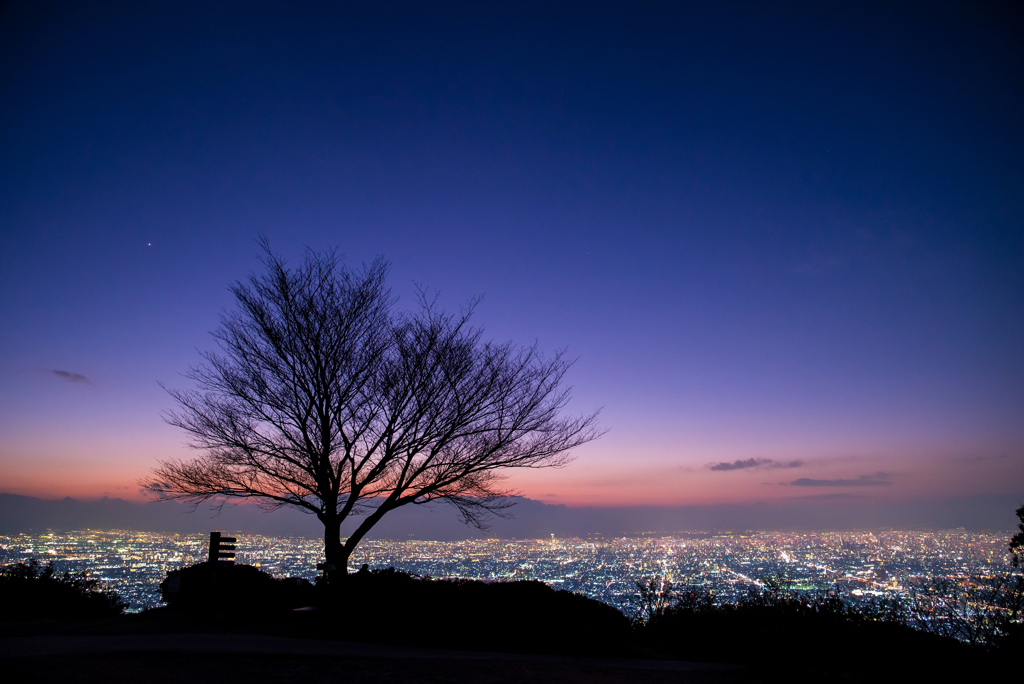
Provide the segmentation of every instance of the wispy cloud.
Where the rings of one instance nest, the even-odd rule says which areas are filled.
[[[52,370],[52,373],[70,383],[77,383],[92,384],[90,380],[84,375],[63,370]]]
[[[964,463],[976,464],[988,461],[1007,460],[1007,454],[996,454],[994,455],[976,455],[953,457],[952,460]]]
[[[808,495],[801,496],[787,497],[786,500],[793,501],[822,500],[861,500],[867,498],[865,495],[842,492]]]
[[[852,487],[875,486],[886,486],[891,484],[892,474],[884,472],[879,472],[869,475],[863,475],[855,479],[837,479],[833,480],[802,478],[793,481],[787,484],[794,486],[807,487]]]
[[[770,469],[797,468],[803,466],[805,463],[799,460],[786,461],[782,462],[771,459],[759,459],[752,458],[744,460],[737,460],[733,462],[722,462],[707,464],[707,468],[712,471],[729,471],[747,469]]]

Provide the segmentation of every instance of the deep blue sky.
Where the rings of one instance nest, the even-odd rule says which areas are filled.
[[[577,412],[603,406],[602,424],[612,430],[563,471],[518,474],[511,482],[531,498],[564,503],[667,505],[830,496],[905,499],[1024,493],[1024,20],[1013,4],[953,3],[361,3],[25,3],[13,3],[0,19],[0,490],[32,495],[136,495],[136,482],[161,457],[185,455],[182,436],[159,420],[171,403],[156,381],[179,387],[230,300],[227,285],[258,269],[256,237],[264,233],[279,252],[298,261],[304,247],[336,246],[353,266],[382,254],[391,261],[393,290],[411,304],[414,281],[436,288],[451,309],[484,294],[475,319],[492,337],[567,350],[579,360],[571,375]]]

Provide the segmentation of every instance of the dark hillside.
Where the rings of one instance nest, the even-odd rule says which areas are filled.
[[[170,669],[183,676],[188,663],[225,674],[280,676],[281,681],[332,681],[326,673],[300,680],[285,674],[315,671],[314,660],[326,668],[341,667],[355,676],[348,681],[455,681],[459,672],[483,682],[554,681],[574,682],[849,681],[907,680],[964,681],[996,676],[1013,658],[1011,651],[979,649],[869,616],[859,616],[823,602],[809,603],[781,597],[726,606],[680,604],[634,624],[618,611],[602,603],[536,582],[489,583],[421,578],[392,570],[357,572],[332,589],[273,578],[247,566],[196,566],[184,569],[178,576],[178,592],[168,608],[91,620],[38,619],[0,625],[0,655],[6,672],[45,672],[62,679],[84,666],[98,682],[148,658],[179,663]],[[82,639],[100,639],[111,652],[150,650],[180,654],[121,657],[70,653]],[[192,652],[213,649],[220,639],[231,652],[258,654],[243,661]],[[284,640],[276,657],[262,645],[268,639]],[[31,646],[50,655],[32,655]],[[313,661],[296,653],[318,654]],[[395,652],[398,661],[380,654]]]
[[[629,621],[621,612],[603,603],[569,592],[555,590],[545,584],[534,581],[488,583],[454,580],[424,580],[391,570],[359,573],[348,578],[349,586],[329,604],[329,612],[360,615],[358,623],[341,625],[340,630],[347,638],[358,638],[363,634],[374,640],[389,633],[392,642],[443,647],[542,653],[561,653],[613,655],[625,653],[630,631]]]
[[[299,581],[275,579],[247,565],[213,567],[204,562],[171,574],[162,586],[171,611],[202,615],[245,615],[255,619],[289,620],[307,636],[312,636],[431,647],[518,652],[600,654],[624,653],[628,646],[631,623],[621,612],[603,603],[533,581],[490,583],[462,580],[431,580],[391,570],[357,572],[330,590]]]

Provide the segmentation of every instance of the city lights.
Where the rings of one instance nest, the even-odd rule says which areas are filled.
[[[835,592],[854,602],[876,598],[903,598],[916,587],[942,579],[955,585],[1009,570],[1008,535],[973,533],[961,529],[935,532],[901,531],[875,532],[716,534],[688,534],[626,538],[579,538],[532,540],[475,540],[452,542],[368,540],[360,545],[351,560],[351,572],[366,564],[372,569],[392,567],[422,576],[490,581],[536,580],[603,601],[631,615],[637,600],[636,581],[655,577],[669,580],[677,587],[711,589],[717,601],[728,602],[762,588],[767,580],[780,580],[796,592]],[[206,560],[208,536],[114,531],[83,531],[0,536],[0,565],[36,559],[43,563],[52,562],[57,571],[80,572],[119,593],[134,611],[162,606],[159,585],[168,571]],[[232,533],[238,538],[236,562],[253,565],[275,576],[314,579],[323,556],[323,541],[314,539],[266,537]]]

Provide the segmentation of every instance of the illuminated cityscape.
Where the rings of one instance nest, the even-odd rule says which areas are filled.
[[[363,541],[349,562],[353,572],[366,563],[371,569],[392,567],[422,576],[497,581],[532,579],[598,599],[631,614],[637,603],[636,580],[658,577],[672,581],[677,586],[696,586],[711,590],[718,601],[729,602],[763,586],[767,579],[780,579],[797,591],[838,592],[852,601],[874,597],[901,598],[920,583],[947,580],[953,585],[1009,570],[1008,534],[971,533],[961,529],[936,532],[899,531],[848,533],[761,533],[745,535],[680,534],[652,537],[524,540],[476,540],[453,542],[407,541]],[[206,560],[207,536],[114,531],[81,531],[69,533],[23,534],[0,537],[0,565],[36,559],[41,563],[52,563],[57,572],[78,572],[121,594],[133,612],[163,605],[158,587],[168,571]],[[230,533],[237,537],[237,562],[254,565],[275,576],[314,579],[323,553],[323,540],[258,536]]]

